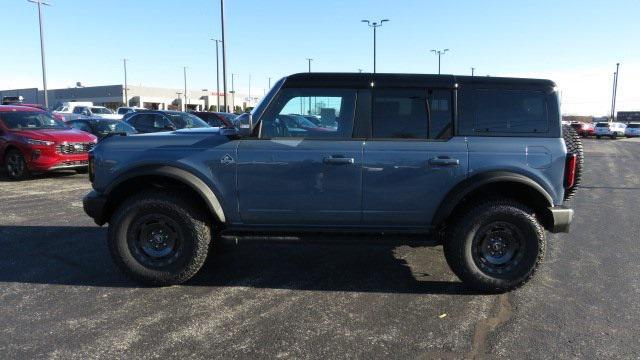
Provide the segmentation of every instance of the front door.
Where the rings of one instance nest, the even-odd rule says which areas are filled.
[[[453,94],[451,89],[376,89],[373,93],[372,124],[372,136],[364,145],[363,176],[363,224],[373,226],[427,227],[438,206],[449,190],[466,177],[468,165],[467,154],[467,145],[465,139],[453,136]]]
[[[260,120],[258,138],[242,140],[238,148],[237,174],[239,211],[243,223],[256,225],[265,224],[274,224],[306,227],[322,226],[326,224],[351,226],[360,224],[362,188],[362,141],[352,139],[356,97],[356,90],[326,89],[283,89]]]

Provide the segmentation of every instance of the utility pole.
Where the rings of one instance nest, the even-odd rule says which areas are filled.
[[[216,87],[217,111],[220,112],[220,97],[219,93],[220,93],[219,72],[219,43],[223,41],[216,39],[211,38],[213,39],[210,40],[215,41],[216,45]]]
[[[127,58],[123,59],[124,67],[124,100],[125,105],[123,106],[127,107],[129,106],[128,95],[128,89],[127,70]]]
[[[473,67],[471,67],[471,76],[475,76],[474,75],[475,68]]]
[[[187,76],[186,71],[187,67],[185,66],[183,66],[184,80],[184,97],[183,110],[181,111],[187,111],[188,96],[187,93]]]
[[[50,4],[45,2],[41,0],[27,0],[30,2],[37,4],[38,10],[39,27],[40,35],[41,57],[42,69],[43,83],[43,87],[45,106],[48,110],[49,107],[48,96],[47,82],[46,77],[46,70],[45,51],[44,44],[43,23],[42,12],[41,7],[42,5],[51,6]]]
[[[614,75],[614,86],[612,100],[612,109],[611,118],[613,122],[615,119],[615,112],[617,96],[617,90],[619,74],[619,63],[617,63],[616,66],[616,71]]]
[[[438,55],[438,74],[441,74],[441,55],[445,54],[446,52],[450,51],[449,49],[445,49],[443,50],[431,50],[433,53]]]
[[[384,22],[388,22],[390,20],[388,19],[382,19],[379,23],[376,22],[372,22],[368,20],[362,20],[361,22],[367,23],[369,27],[373,28],[373,73],[376,73],[376,62],[377,42],[377,38],[376,32],[378,27],[381,27]]]
[[[268,80],[268,87],[270,90],[271,86],[271,77],[269,77]]]
[[[224,99],[224,103],[225,111],[228,111],[227,106],[227,86],[226,73],[227,75],[226,68],[226,45],[224,15],[224,0],[220,0],[221,7],[220,11],[221,17],[221,30],[222,40],[223,74],[223,83]]]

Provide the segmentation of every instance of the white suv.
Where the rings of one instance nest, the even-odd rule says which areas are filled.
[[[599,139],[603,136],[607,136],[611,138],[611,139],[615,139],[620,136],[625,136],[625,131],[626,125],[622,123],[610,122],[601,122],[596,124],[594,132],[597,139]]]
[[[640,123],[632,123],[628,124],[625,130],[625,136],[629,138],[634,137],[640,137]]]

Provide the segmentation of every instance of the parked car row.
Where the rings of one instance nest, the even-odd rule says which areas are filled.
[[[627,124],[616,122],[600,122],[595,124],[591,123],[578,122],[574,122],[569,125],[582,137],[589,137],[594,136],[598,139],[604,137],[608,137],[614,139],[621,137],[640,137],[640,123],[631,123]]]
[[[226,113],[196,112],[190,113],[174,111],[149,110],[132,107],[124,107],[117,110],[120,115],[110,116],[114,114],[106,108],[77,102],[64,104],[58,111],[52,113],[40,106],[26,104],[0,105],[0,163],[11,180],[23,180],[36,173],[67,169],[74,170],[80,173],[86,173],[88,166],[88,153],[97,142],[113,134],[123,134],[128,135],[184,129],[212,127],[233,128],[235,115]],[[65,116],[65,114],[79,115],[73,117]]]

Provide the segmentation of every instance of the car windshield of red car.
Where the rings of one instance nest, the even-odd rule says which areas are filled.
[[[5,112],[0,114],[0,118],[8,128],[13,130],[32,129],[64,129],[68,128],[62,122],[55,119],[46,113],[40,112]]]

